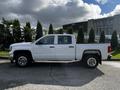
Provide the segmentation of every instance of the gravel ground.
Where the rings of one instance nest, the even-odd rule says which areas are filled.
[[[11,65],[8,60],[0,60],[0,90],[120,90],[120,62],[105,61],[104,60],[103,65],[99,65],[98,68],[94,69],[88,69],[81,66],[82,65],[78,63],[66,64],[46,64],[42,63],[34,64],[26,68],[19,68],[14,65]]]

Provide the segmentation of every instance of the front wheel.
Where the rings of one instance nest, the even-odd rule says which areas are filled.
[[[85,56],[83,60],[86,67],[87,66],[89,68],[96,68],[98,65],[98,60],[99,58],[97,56],[93,55],[89,55]]]
[[[29,63],[29,57],[27,55],[21,54],[22,55],[17,55],[16,58],[16,65],[20,67],[24,67],[28,65]]]

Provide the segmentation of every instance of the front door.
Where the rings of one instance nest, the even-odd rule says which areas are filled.
[[[55,45],[54,44],[55,40],[55,36],[46,36],[44,37],[35,43],[35,45],[34,45],[32,50],[34,55],[33,55],[35,60],[54,60],[55,58],[55,49],[54,51]]]

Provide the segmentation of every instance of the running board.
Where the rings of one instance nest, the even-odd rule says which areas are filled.
[[[61,60],[63,61],[59,60],[61,61],[57,60],[51,60],[53,61],[49,60],[47,61],[36,61],[34,62],[43,63],[68,63],[79,62],[81,60],[72,60],[66,61],[68,60]]]

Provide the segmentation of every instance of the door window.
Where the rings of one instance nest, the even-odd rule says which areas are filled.
[[[54,36],[47,36],[41,39],[35,44],[39,45],[43,44],[41,45],[45,44],[44,45],[54,44]]]
[[[72,44],[72,40],[71,36],[58,36],[58,44]]]

